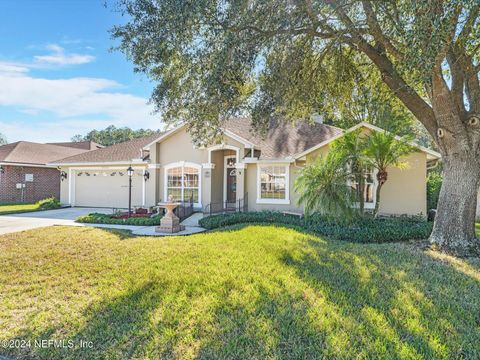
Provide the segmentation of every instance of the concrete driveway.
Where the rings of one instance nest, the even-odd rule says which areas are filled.
[[[58,225],[66,225],[83,226],[73,221],[80,215],[86,215],[93,212],[106,213],[111,213],[112,209],[96,208],[66,208],[60,209],[7,215],[0,216],[0,234],[5,234],[32,229],[49,226]]]

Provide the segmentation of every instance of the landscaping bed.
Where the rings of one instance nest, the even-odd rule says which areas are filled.
[[[364,243],[379,243],[423,239],[428,238],[432,230],[434,224],[418,217],[401,217],[383,218],[375,219],[371,217],[354,219],[350,221],[335,220],[317,215],[302,218],[295,216],[285,215],[280,212],[270,211],[263,211],[261,212],[250,212],[214,215],[204,218],[199,221],[200,226],[210,230],[237,224],[261,224],[265,223],[269,224],[288,225],[298,227],[304,230],[335,239]]]
[[[148,226],[154,226],[160,224],[161,215],[159,214],[152,216],[149,214],[131,214],[130,217],[126,214],[114,214],[92,213],[87,215],[81,216],[76,219],[76,222],[84,223],[107,224],[127,225]]]

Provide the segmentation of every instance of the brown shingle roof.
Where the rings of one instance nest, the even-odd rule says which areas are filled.
[[[303,123],[294,124],[290,122],[276,121],[271,121],[265,138],[258,134],[251,133],[250,118],[231,118],[226,124],[225,128],[233,133],[254,144],[256,149],[261,151],[259,159],[283,159],[302,152],[339,134],[343,132],[342,129],[324,124],[318,123],[311,124]]]
[[[88,150],[48,144],[44,144],[22,141],[12,143],[0,146],[0,161],[8,163],[17,163],[39,165],[43,165],[62,158],[83,153]]]
[[[249,118],[233,118],[226,123],[226,129],[255,145],[256,150],[260,150],[260,155],[259,159],[283,159],[291,157],[335,136],[341,133],[343,130],[335,127],[319,123],[311,124],[302,123],[294,124],[286,122],[276,121],[272,121],[265,137],[258,134],[254,134],[250,131],[251,127]],[[52,162],[57,164],[127,162],[140,158],[142,148],[157,139],[162,133],[157,133],[146,137],[140,138],[73,156],[65,158]]]
[[[141,154],[141,149],[146,145],[158,138],[160,134],[156,132],[155,134],[148,136],[109,146],[77,155],[64,158],[53,162],[58,164],[71,163],[96,163],[121,162],[123,161],[128,162],[134,159],[140,158]]]
[[[48,144],[67,147],[76,148],[87,150],[95,150],[101,148],[105,147],[104,146],[92,141],[82,141],[78,142],[68,142],[48,143]]]

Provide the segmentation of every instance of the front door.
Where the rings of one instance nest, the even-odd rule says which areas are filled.
[[[225,175],[226,179],[225,184],[226,188],[225,190],[226,196],[225,200],[229,203],[234,203],[236,200],[236,170],[235,165],[236,161],[235,157],[227,157],[225,163]]]
[[[227,168],[227,193],[226,191],[227,197],[227,202],[235,202],[236,200],[236,169],[234,168]]]

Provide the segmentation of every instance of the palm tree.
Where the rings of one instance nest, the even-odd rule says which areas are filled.
[[[332,143],[331,151],[338,160],[338,163],[345,168],[348,173],[348,179],[351,182],[356,184],[355,192],[360,214],[364,215],[365,191],[365,181],[369,166],[369,162],[365,154],[366,144],[365,137],[360,129],[347,133],[342,137]]]
[[[334,155],[335,153],[331,151],[325,158],[320,157],[313,163],[304,168],[295,183],[295,191],[300,194],[298,202],[304,204],[307,215],[313,211],[317,211],[322,214],[333,217],[342,216],[349,218],[353,216],[355,212],[353,205],[355,201],[354,194],[348,184],[348,174],[340,161],[340,158]]]
[[[417,149],[411,146],[406,138],[398,138],[393,134],[385,132],[377,132],[375,131],[365,137],[365,146],[364,153],[370,166],[377,171],[376,177],[378,182],[376,190],[376,196],[374,212],[374,216],[377,217],[379,208],[381,191],[382,187],[388,179],[388,168],[393,166],[402,169],[406,168],[408,164],[404,159],[406,155],[410,154]]]

